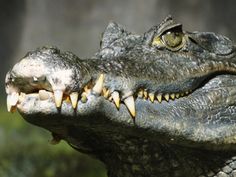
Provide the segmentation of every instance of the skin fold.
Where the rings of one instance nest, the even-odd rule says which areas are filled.
[[[207,176],[236,176],[236,158],[235,154],[236,144],[236,130],[235,126],[236,118],[236,58],[235,54],[236,48],[232,41],[221,35],[209,32],[187,32],[182,30],[182,25],[175,22],[168,16],[163,22],[141,35],[130,33],[122,26],[113,22],[108,25],[101,40],[100,49],[94,56],[86,59],[81,59],[69,52],[63,52],[54,47],[42,47],[28,53],[6,74],[6,86],[8,110],[12,112],[17,109],[26,121],[44,128],[50,131],[56,141],[63,139],[75,149],[99,159],[106,165],[109,177],[158,176],[164,177]]]

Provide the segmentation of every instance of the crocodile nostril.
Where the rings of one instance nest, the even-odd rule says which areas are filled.
[[[33,82],[37,83],[38,82],[38,78],[37,77],[33,77]]]

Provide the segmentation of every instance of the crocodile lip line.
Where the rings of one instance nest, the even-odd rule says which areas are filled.
[[[168,103],[170,99],[173,100],[186,96],[191,93],[191,90],[184,93],[160,94],[162,93],[150,93],[145,89],[139,89],[134,95],[129,95],[122,99],[118,91],[114,91],[112,92],[104,86],[104,82],[105,74],[100,74],[100,75],[93,85],[90,83],[83,88],[83,91],[80,95],[79,92],[72,92],[68,95],[59,90],[53,92],[46,90],[38,90],[38,92],[30,93],[27,94],[22,92],[13,92],[7,95],[7,108],[9,112],[13,112],[17,110],[17,105],[24,101],[26,95],[37,97],[42,101],[47,100],[51,98],[53,99],[57,108],[61,107],[63,101],[71,104],[74,109],[76,109],[78,102],[85,103],[89,94],[92,94],[96,96],[101,96],[110,101],[114,103],[119,111],[120,103],[124,103],[131,114],[132,118],[135,118],[136,114],[135,107],[135,101],[137,97],[151,102],[152,103],[157,104],[161,103],[164,99]]]

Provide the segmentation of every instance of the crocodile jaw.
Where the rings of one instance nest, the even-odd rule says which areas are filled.
[[[97,61],[91,67],[69,54],[62,54],[55,49],[46,50],[49,55],[48,59],[53,59],[59,55],[59,62],[63,67],[58,70],[62,72],[57,79],[48,79],[49,86],[47,84],[32,93],[32,87],[26,88],[27,94],[21,93],[27,85],[21,87],[9,85],[10,76],[6,78],[7,88],[9,108],[10,112],[16,107],[25,119],[31,123],[45,128],[52,132],[55,139],[64,139],[75,148],[80,151],[95,155],[109,166],[110,176],[139,176],[144,176],[148,173],[163,175],[172,174],[172,170],[178,166],[180,171],[177,176],[196,176],[191,167],[187,170],[189,164],[194,164],[194,168],[204,169],[208,165],[214,163],[207,169],[216,169],[218,164],[223,163],[233,155],[211,150],[235,150],[235,109],[235,92],[236,79],[234,75],[235,71],[235,48],[230,40],[214,34],[202,33],[184,33],[191,36],[190,45],[175,55],[175,52],[180,48],[175,48],[174,52],[167,51],[163,53],[159,51],[159,47],[163,48],[164,43],[159,43],[159,36],[156,36],[154,43],[158,48],[150,47],[144,39],[151,39],[156,32],[150,31],[142,37],[137,35],[130,35],[123,30],[119,35],[126,33],[117,40],[117,36],[109,33],[116,30],[108,29],[102,42],[101,51],[97,54],[99,59],[105,63],[96,67]],[[127,46],[122,46],[127,38],[130,43],[141,42],[144,51],[140,52],[140,45],[129,47],[137,50],[126,52],[131,55],[131,63],[122,63],[111,62],[112,58],[116,59],[123,54]],[[144,78],[148,82],[140,83],[149,88],[142,88],[140,95],[134,88],[135,84],[129,84]],[[178,99],[174,99],[176,95],[169,91],[188,91],[193,88],[193,93],[189,93]],[[109,75],[105,75],[105,86],[111,86],[111,94],[107,93],[107,88],[103,91],[103,83],[99,81],[103,74],[112,70]],[[200,77],[213,73],[207,82],[194,82],[195,76]],[[188,157],[187,162],[170,163],[168,157],[178,161],[181,156]],[[162,103],[158,94],[155,100],[155,91],[164,91],[169,95],[162,95]],[[53,84],[52,80],[59,80],[64,79],[61,83],[68,83],[61,87]],[[152,54],[149,59],[144,54],[144,58],[140,57],[142,53],[147,51]],[[53,69],[51,60],[43,68]],[[160,74],[161,68],[159,64],[164,64],[165,68],[163,76]],[[69,66],[64,62],[67,57],[73,60]],[[40,72],[28,72],[27,76],[33,77]],[[180,69],[183,63],[188,67],[185,73]],[[53,75],[58,77],[58,73],[49,71],[48,78]],[[133,59],[139,61],[137,68],[133,67]],[[91,79],[93,80],[91,88],[85,87]],[[141,75],[138,71],[148,64],[148,69],[142,70]],[[135,78],[133,82],[128,82],[132,74]],[[206,40],[209,36],[216,40],[210,40],[211,44]],[[185,78],[187,82],[177,82]],[[131,90],[123,90],[126,85]],[[142,175],[142,167],[148,167],[144,171]],[[115,24],[111,24],[108,28],[113,28]],[[209,159],[204,158],[207,152]],[[163,173],[163,167],[168,167]],[[119,162],[119,169],[115,167]],[[160,164],[164,157],[165,162]],[[186,49],[191,52],[186,54]],[[41,77],[36,75],[36,80]],[[40,70],[43,74],[48,73]],[[142,163],[137,166],[136,162]],[[156,57],[159,53],[161,57]],[[66,65],[68,70],[64,70]],[[71,75],[76,72],[76,76]],[[130,171],[132,175],[127,175]],[[77,61],[81,64],[76,65]],[[154,71],[157,67],[158,72]],[[182,165],[185,167],[183,172]],[[119,68],[123,69],[121,73]],[[121,98],[119,93],[123,94]]]
[[[63,120],[69,117],[79,122],[83,120],[89,124],[91,120],[101,124],[100,126],[107,126],[111,123],[118,124],[124,126],[135,127],[137,126],[145,131],[148,130],[156,134],[151,139],[161,142],[208,149],[235,149],[235,136],[236,128],[230,124],[224,123],[230,116],[232,124],[234,119],[234,115],[231,110],[233,110],[236,97],[235,90],[236,81],[235,76],[224,76],[219,76],[213,79],[202,88],[198,90],[186,97],[183,97],[177,100],[171,100],[168,102],[163,101],[160,105],[157,100],[153,103],[149,100],[138,98],[135,101],[136,113],[135,124],[127,108],[124,104],[121,104],[119,109],[110,101],[101,96],[91,93],[87,95],[87,101],[83,103],[80,99],[75,110],[69,100],[63,100],[60,108],[56,107],[53,94],[49,94],[49,97],[45,100],[41,100],[39,94],[30,94],[24,95],[24,99],[20,100],[17,105],[17,108],[26,120],[34,124],[37,124],[45,128],[49,125],[48,121],[43,122],[37,120],[41,115],[48,116],[56,116]],[[224,118],[218,119],[219,114],[216,114],[225,108]],[[228,83],[228,87],[219,88],[226,83]],[[224,108],[220,103],[224,102]],[[54,126],[56,122],[51,121]],[[107,125],[102,125],[106,122]],[[37,117],[34,119],[31,117]]]
[[[201,114],[197,110],[201,110],[202,116],[211,109],[206,105],[214,100],[216,108],[220,105],[216,103],[221,99],[231,105],[236,98],[235,85],[236,79],[226,76],[217,78],[211,81],[222,84],[231,83],[231,87],[220,89],[216,88],[209,93],[208,90],[211,85],[206,85],[206,87],[200,91],[193,93],[202,97],[206,96],[205,103],[194,109],[194,102],[199,97],[192,95],[178,100],[178,104],[173,101],[165,104],[156,104],[144,99],[138,98],[135,102],[137,110],[136,124],[134,124],[125,105],[121,104],[119,112],[115,105],[101,96],[97,96],[92,94],[88,95],[86,104],[80,101],[75,111],[70,102],[63,101],[60,109],[56,108],[54,101],[53,96],[44,101],[40,100],[37,94],[28,94],[22,102],[17,105],[19,111],[26,121],[47,129],[53,133],[54,141],[59,138],[67,141],[73,148],[84,153],[91,154],[105,163],[109,171],[109,176],[128,176],[137,175],[148,176],[155,174],[165,175],[169,173],[173,176],[173,172],[186,176],[186,174],[193,176],[197,176],[201,174],[202,169],[218,169],[218,165],[223,164],[233,156],[233,154],[224,152],[218,152],[220,149],[235,150],[234,136],[235,128],[229,125],[225,124],[223,119],[222,122],[204,122],[205,117],[197,117],[192,113]],[[182,118],[172,117],[171,115],[181,114]],[[183,106],[180,110],[172,108],[179,105]],[[182,140],[183,135],[190,139]],[[219,99],[214,96],[225,95]],[[192,166],[187,164],[194,164],[194,171],[192,171]],[[229,117],[234,117],[231,111]],[[223,98],[227,95],[231,99]],[[229,112],[233,107],[229,106]],[[183,160],[178,159],[183,156]],[[203,150],[208,148],[210,151]],[[168,112],[168,115],[162,111]],[[165,157],[171,157],[171,160]],[[226,137],[225,140],[222,136]]]

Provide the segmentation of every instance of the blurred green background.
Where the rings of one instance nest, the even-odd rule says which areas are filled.
[[[6,106],[2,106],[0,112],[1,117],[0,122],[0,176],[3,177],[68,177],[66,176],[75,177],[106,177],[106,172],[103,165],[96,160],[92,159],[85,155],[79,153],[72,149],[69,145],[62,141],[57,145],[52,145],[48,142],[51,140],[51,136],[49,132],[40,128],[30,125],[23,120],[18,113],[11,114],[6,112],[5,107]]]
[[[50,145],[48,141],[51,139],[50,133],[42,129],[29,124],[22,119],[17,113],[13,114],[6,112],[4,83],[5,75],[8,69],[28,51],[44,45],[54,45],[63,50],[69,50],[81,57],[87,57],[91,56],[98,50],[101,34],[110,20],[115,21],[122,24],[132,31],[142,33],[158,23],[170,13],[177,21],[184,24],[184,29],[190,31],[213,31],[227,36],[235,41],[236,37],[235,9],[236,5],[236,1],[232,0],[223,1],[219,0],[141,0],[44,0],[37,1],[35,0],[0,0],[0,105],[0,177],[64,177],[68,176],[73,177],[106,177],[106,172],[103,164],[94,159],[73,150],[70,146],[63,142],[55,146]]]

